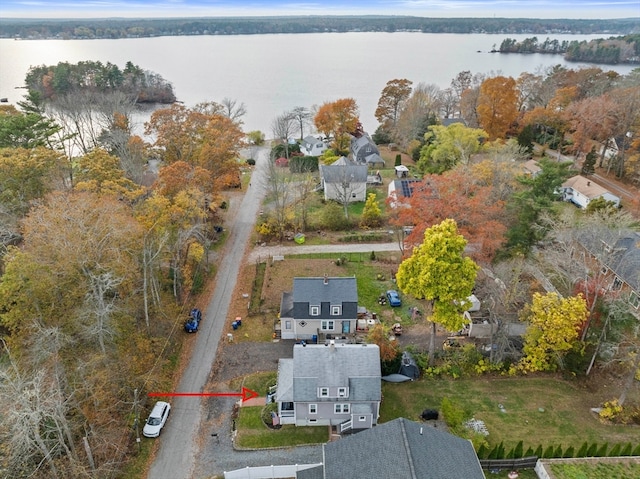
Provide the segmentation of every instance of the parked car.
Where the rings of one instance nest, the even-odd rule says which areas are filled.
[[[401,301],[398,292],[394,290],[389,290],[385,293],[388,299],[390,307],[397,307],[401,306]]]
[[[193,333],[198,331],[199,325],[202,318],[202,314],[200,310],[196,308],[191,310],[189,319],[184,323],[184,328],[187,333]]]
[[[147,420],[143,429],[143,435],[146,437],[159,437],[161,430],[165,424],[170,412],[171,407],[169,403],[162,401],[158,401],[154,406]]]

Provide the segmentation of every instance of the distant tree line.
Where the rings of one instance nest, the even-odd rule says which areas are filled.
[[[159,36],[300,33],[347,32],[353,31],[378,32],[413,31],[427,33],[495,33],[516,34],[531,33],[536,35],[557,33],[590,34],[609,33],[628,34],[640,32],[640,25],[637,19],[615,19],[593,20],[565,19],[456,18],[431,18],[407,16],[293,16],[287,17],[199,18],[111,19],[0,19],[0,38],[42,39],[47,38],[82,39],[104,38],[115,39]]]
[[[599,39],[588,41],[566,41],[551,40],[547,37],[544,42],[539,42],[537,37],[527,38],[519,42],[511,38],[507,38],[502,42],[498,51],[502,53],[537,53],[564,54],[565,60],[570,61],[608,64],[629,63],[640,63],[640,34],[612,37],[606,39]]]
[[[126,63],[124,70],[109,62],[105,64],[98,61],[83,61],[76,64],[61,62],[54,66],[43,65],[30,68],[26,76],[26,87],[32,92],[38,92],[44,100],[56,99],[64,95],[82,91],[96,93],[120,92],[129,96],[137,103],[173,103],[176,99],[172,85],[158,74],[144,70],[130,62]]]

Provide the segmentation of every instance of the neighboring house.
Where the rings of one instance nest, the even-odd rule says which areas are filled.
[[[613,194],[603,187],[589,179],[581,175],[577,175],[565,181],[562,185],[562,192],[563,200],[571,202],[582,208],[586,208],[593,199],[602,198],[608,201],[613,202],[616,206],[620,206],[620,198]]]
[[[526,161],[523,165],[524,174],[532,177],[536,177],[542,170],[542,168],[541,168],[536,160],[531,159],[531,160]]]
[[[351,163],[346,158],[342,157],[332,165],[319,165],[320,175],[325,200],[334,200],[341,203],[362,202],[366,200],[366,191],[368,175],[368,169],[366,165],[359,165]]]
[[[398,179],[391,181],[388,187],[388,197],[390,206],[394,208],[404,200],[409,198],[412,196],[415,189],[421,182],[421,180],[415,179],[408,179],[404,178],[402,179]]]
[[[443,126],[447,127],[453,124],[459,123],[465,126],[467,126],[466,122],[464,119],[460,118],[444,118],[440,120],[440,122]]]
[[[357,136],[352,136],[350,148],[351,150],[353,160],[355,163],[373,167],[384,167],[385,163],[380,155],[377,147],[370,137],[364,132],[362,136],[356,137]]]
[[[320,156],[328,149],[328,145],[322,140],[316,137],[310,135],[310,136],[305,137],[300,145],[300,150],[304,155],[309,156]]]
[[[608,230],[596,232],[590,229],[582,231],[578,236],[578,241],[598,263],[609,282],[609,290],[619,292],[627,296],[631,307],[631,312],[640,319],[640,233],[632,230]]]
[[[296,473],[296,479],[364,479],[387,478],[418,479],[486,479],[472,442],[439,429],[402,418],[398,418],[365,431],[360,432],[323,445],[323,464]]]
[[[335,339],[356,332],[358,308],[358,298],[356,277],[328,277],[298,277],[293,279],[293,291],[282,293],[280,312],[281,339],[314,340],[323,337],[327,339]]]
[[[279,359],[275,401],[278,406],[278,417],[280,424],[294,424],[298,426],[335,426],[339,433],[370,428],[376,425],[378,420],[381,400],[381,368],[379,347],[374,344],[336,344],[333,340],[327,345],[307,344],[295,344],[293,350],[293,358]]]

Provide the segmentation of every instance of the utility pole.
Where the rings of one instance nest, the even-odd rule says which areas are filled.
[[[139,453],[141,450],[141,439],[139,433],[139,419],[138,396],[138,390],[136,387],[134,390],[134,426],[136,434],[136,441],[139,448]]]

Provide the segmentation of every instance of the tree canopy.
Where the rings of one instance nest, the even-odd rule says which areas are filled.
[[[458,233],[456,222],[452,219],[447,219],[425,230],[423,243],[414,247],[411,255],[400,264],[396,277],[398,286],[403,293],[432,302],[432,314],[429,319],[432,323],[432,331],[429,352],[432,359],[435,348],[436,323],[449,331],[457,331],[466,323],[462,313],[468,306],[467,299],[471,294],[474,286],[478,267],[472,259],[463,255],[467,242],[463,236]]]

